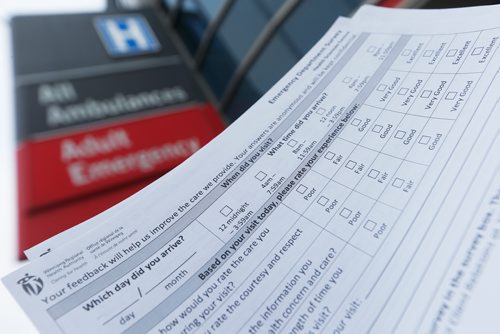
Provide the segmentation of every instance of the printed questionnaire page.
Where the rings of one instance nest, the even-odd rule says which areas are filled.
[[[491,88],[500,83],[497,77],[500,60],[497,52],[500,30],[492,19],[470,26],[452,24],[438,32],[403,30],[404,34],[385,33],[384,28],[355,30],[344,20],[335,25],[301,61],[250,110],[236,124],[163,180],[163,186],[144,191],[139,200],[119,209],[105,224],[91,229],[79,239],[57,249],[7,277],[4,281],[41,331],[50,332],[203,333],[224,332],[386,332],[404,330],[444,332],[467,327],[477,315],[472,307],[489,294],[480,273],[496,270],[485,265],[499,256],[494,247],[499,234],[499,158],[493,148],[498,147],[498,92]],[[498,298],[491,297],[490,309],[498,309]],[[484,318],[483,326],[494,321],[493,317]]]

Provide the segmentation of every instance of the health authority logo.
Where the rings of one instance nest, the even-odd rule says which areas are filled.
[[[42,279],[33,275],[29,275],[27,272],[24,277],[17,281],[17,284],[21,285],[23,289],[28,295],[33,296],[39,295],[42,290],[43,290],[44,284]]]

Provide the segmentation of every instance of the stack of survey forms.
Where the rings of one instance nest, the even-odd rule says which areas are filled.
[[[239,120],[177,168],[113,208],[25,252],[32,262],[3,279],[6,285],[41,332],[50,333],[304,333],[493,333],[498,331],[500,238],[500,76],[500,6],[424,11],[364,7],[351,19],[339,19],[306,55]]]

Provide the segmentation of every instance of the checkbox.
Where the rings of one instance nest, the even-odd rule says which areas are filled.
[[[298,186],[296,190],[298,193],[303,194],[307,191],[308,188],[305,186],[301,184],[301,185]]]
[[[484,48],[485,47],[478,47],[474,48],[471,54],[474,56],[479,55],[481,54]]]
[[[395,178],[392,184],[392,186],[396,187],[397,188],[401,188],[404,182],[404,180],[400,178]]]
[[[318,108],[316,112],[318,115],[323,115],[325,113],[326,109],[322,108]]]
[[[431,138],[432,137],[428,136],[422,135],[424,136],[421,136],[419,140],[419,144],[423,144],[424,145],[428,144]]]
[[[324,206],[328,203],[329,199],[323,196],[322,196],[318,199],[317,203],[322,206]]]
[[[335,156],[335,153],[334,153],[330,151],[328,151],[324,156],[324,158],[328,160],[332,160]]]
[[[356,118],[355,117],[351,123],[353,126],[358,126],[361,122],[361,120]]]
[[[345,167],[352,170],[357,164],[357,163],[351,160],[350,160],[346,163]]]
[[[221,214],[226,217],[233,211],[230,207],[226,205],[226,206],[223,207],[220,211]]]
[[[423,53],[423,57],[428,57],[433,56],[431,55],[435,52],[432,50],[427,50]]]
[[[267,176],[268,175],[264,172],[260,171],[255,175],[255,178],[259,180],[259,181],[263,181]]]
[[[452,57],[456,56],[456,55],[458,51],[458,49],[451,49],[447,52],[446,56],[448,57]]]
[[[385,91],[387,87],[387,85],[385,84],[381,84],[377,87],[377,91]]]
[[[406,95],[409,89],[407,88],[402,88],[398,91],[398,95]]]
[[[402,52],[402,56],[409,56],[412,52],[412,50],[410,49],[406,49]]]
[[[429,98],[432,93],[432,91],[430,90],[425,90],[421,93],[421,97],[424,98]]]
[[[349,218],[350,214],[351,216],[352,210],[349,209],[344,207],[340,213],[340,216],[344,218]]]
[[[292,139],[290,140],[289,140],[287,144],[288,144],[288,146],[292,147],[296,146],[296,145],[298,142],[296,140]]]
[[[374,125],[372,129],[372,131],[376,133],[380,133],[383,128],[381,125]]]
[[[454,100],[456,96],[459,93],[455,92],[448,92],[445,97],[446,100]]]
[[[400,139],[404,138],[404,137],[406,134],[406,132],[401,130],[399,130],[395,133],[394,137],[398,139]]]
[[[343,79],[343,83],[347,83],[346,84],[351,82],[352,81],[352,77],[346,77]]]
[[[375,169],[371,169],[369,173],[368,174],[369,177],[375,179],[377,178],[380,173],[379,171]]]
[[[377,223],[371,220],[367,220],[369,221],[365,222],[364,227],[363,225],[364,229],[365,229],[371,232],[372,231],[374,230],[377,224]]]
[[[370,46],[367,50],[367,52],[372,53],[377,49],[375,46]]]

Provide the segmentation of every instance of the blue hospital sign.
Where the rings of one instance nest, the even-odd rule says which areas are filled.
[[[139,55],[157,52],[160,50],[161,46],[145,18],[140,15],[114,15],[112,16],[104,16],[96,18],[95,22],[95,26],[104,45],[109,55],[113,57],[119,57]]]

